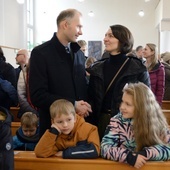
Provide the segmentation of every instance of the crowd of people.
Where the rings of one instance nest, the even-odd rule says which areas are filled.
[[[151,43],[146,43],[145,47],[139,46],[133,51],[134,39],[132,33],[128,28],[122,25],[112,25],[108,27],[103,41],[105,46],[105,50],[103,55],[99,61],[92,56],[87,57],[85,52],[87,44],[84,40],[77,40],[82,34],[82,13],[74,8],[61,11],[57,18],[57,29],[50,40],[34,48],[31,52],[30,56],[26,49],[19,50],[16,55],[16,61],[19,67],[15,68],[6,61],[2,50],[0,47],[0,106],[6,110],[0,110],[0,128],[6,125],[2,122],[9,121],[10,109],[11,106],[18,106],[20,109],[18,113],[18,117],[21,121],[21,126],[17,131],[11,143],[11,137],[7,136],[11,144],[11,149],[18,150],[34,150],[37,157],[48,157],[53,156],[76,159],[87,158],[96,158],[100,156],[106,159],[127,163],[132,166],[139,168],[143,166],[149,160],[155,161],[170,160],[170,130],[161,108],[163,100],[170,100],[169,92],[170,88],[169,82],[170,76],[170,53],[168,52],[158,55],[158,51],[156,45]]]

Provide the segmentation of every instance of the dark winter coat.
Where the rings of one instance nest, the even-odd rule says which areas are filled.
[[[126,83],[133,83],[142,82],[148,86],[150,87],[150,83],[148,71],[141,61],[135,57],[128,57],[129,59],[123,70],[124,71],[121,75],[117,77],[115,82],[114,83],[114,89],[108,92],[112,93],[111,106],[110,105],[111,111],[111,116],[115,116],[118,112],[122,97],[122,90]],[[91,115],[91,119],[89,116],[89,121],[94,124],[98,126],[98,122],[101,115],[101,110],[103,103],[105,93],[104,80],[104,76],[103,72],[104,62],[105,62],[110,59],[108,58],[109,59],[102,60],[95,63],[92,67],[88,68],[88,72],[90,73],[90,79],[88,92],[89,94],[89,101],[92,106],[93,113]]]
[[[49,110],[50,105],[57,99],[66,99],[70,101],[74,104],[78,100],[86,100],[87,90],[86,76],[85,69],[85,61],[83,52],[80,50],[80,46],[76,43],[71,43],[70,46],[73,56],[74,54],[74,58],[72,61],[71,55],[66,52],[65,47],[61,44],[56,36],[56,32],[52,38],[52,39],[39,46],[35,47],[32,51],[30,61],[30,67],[29,82],[30,94],[31,100],[34,106],[38,108],[40,123],[40,135],[45,132],[46,129],[50,128],[51,122]]]
[[[13,143],[11,131],[11,119],[12,119],[10,114],[9,114],[8,110],[0,106],[0,112],[4,113],[6,115],[6,119],[4,121],[0,120],[0,170],[14,170],[14,158],[13,147]]]

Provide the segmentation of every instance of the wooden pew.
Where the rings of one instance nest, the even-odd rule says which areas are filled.
[[[168,124],[170,125],[170,110],[162,110],[164,114],[167,119]]]
[[[13,122],[20,122],[20,120],[17,116],[19,109],[19,107],[10,107],[10,111],[13,116]]]
[[[12,136],[16,135],[16,133],[17,129],[21,126],[21,122],[11,122],[11,128]]]
[[[15,169],[16,170],[38,170],[36,169],[45,170],[94,170],[135,170],[135,168],[127,164],[123,163],[115,162],[110,160],[106,160],[101,158],[93,159],[64,159],[56,157],[46,158],[36,158],[36,157],[33,151],[15,151],[14,161]],[[157,162],[153,162],[155,161],[149,162],[149,161],[139,170],[169,170],[170,168],[170,161],[162,162],[164,161]]]
[[[163,100],[162,103],[162,109],[166,110],[170,110],[170,101],[167,101]]]

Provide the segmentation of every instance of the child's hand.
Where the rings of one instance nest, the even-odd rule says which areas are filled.
[[[63,153],[63,151],[58,151],[55,155],[55,156],[60,157],[62,157]]]
[[[133,166],[136,168],[141,168],[144,164],[145,166],[146,162],[147,158],[145,156],[138,154],[135,165]]]
[[[61,134],[61,131],[54,123],[50,126],[53,127],[58,130],[59,134]]]

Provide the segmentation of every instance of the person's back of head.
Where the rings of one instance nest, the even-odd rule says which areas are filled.
[[[74,117],[76,113],[75,110],[75,109],[72,103],[71,102],[64,99],[60,99],[55,101],[51,104],[50,109],[51,120],[52,118],[53,120],[56,116],[59,117],[64,114],[65,115],[69,115],[70,113],[73,114]]]
[[[165,63],[166,62],[168,64],[170,64],[170,52],[164,52],[166,53],[162,53],[161,56],[161,57]]]

